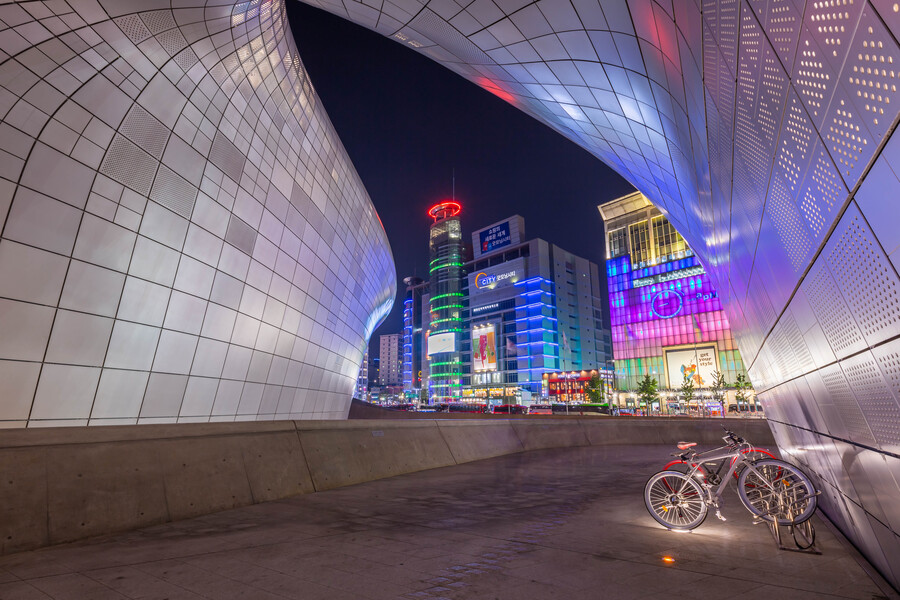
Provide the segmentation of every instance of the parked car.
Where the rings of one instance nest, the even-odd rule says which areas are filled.
[[[530,406],[528,410],[528,414],[541,415],[552,415],[553,411],[552,406],[548,404],[535,404]]]
[[[517,405],[505,404],[503,405],[496,405],[492,407],[492,414],[527,414],[527,408],[523,405]]]

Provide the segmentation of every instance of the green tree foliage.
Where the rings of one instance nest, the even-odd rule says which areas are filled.
[[[656,378],[651,378],[648,373],[639,384],[637,392],[642,402],[646,403],[647,407],[649,408],[653,402],[657,400],[658,396],[658,384]]]
[[[605,398],[604,383],[598,373],[593,373],[590,379],[585,386],[585,395],[590,403],[594,403],[598,404],[603,402]]]
[[[693,399],[695,389],[694,386],[693,379],[689,377],[685,377],[682,385],[680,389],[680,392],[686,405],[688,405]]]
[[[713,382],[709,389],[712,391],[714,399],[718,401],[722,400],[724,389],[728,387],[724,374],[716,370],[712,375]]]
[[[736,391],[735,395],[736,399],[739,404],[746,403],[748,400],[748,392],[752,391],[752,384],[743,374],[739,374],[736,379],[735,387]]]

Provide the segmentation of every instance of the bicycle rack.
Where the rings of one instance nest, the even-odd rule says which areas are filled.
[[[779,494],[778,503],[767,504],[768,509],[764,515],[754,517],[754,524],[766,523],[775,541],[777,548],[781,550],[821,555],[822,553],[815,545],[815,530],[810,518],[801,523],[794,523],[795,518],[802,513],[802,508],[798,507],[801,501],[806,500],[811,496],[804,496],[800,498],[789,498]],[[787,528],[794,543],[794,547],[786,546],[783,540],[782,528]],[[767,521],[764,516],[773,516],[773,521]],[[817,496],[822,492],[817,492],[812,496]],[[786,524],[780,523],[787,520]]]

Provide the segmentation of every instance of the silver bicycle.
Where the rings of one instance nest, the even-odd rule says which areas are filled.
[[[815,533],[810,525],[798,527],[808,521],[816,509],[818,493],[807,475],[794,465],[774,458],[754,459],[755,455],[747,450],[753,447],[742,438],[726,429],[725,446],[701,453],[694,451],[695,443],[682,442],[677,445],[681,452],[672,455],[680,458],[685,472],[666,469],[651,476],[645,485],[644,498],[646,507],[655,520],[670,530],[692,530],[704,522],[710,507],[715,508],[717,517],[724,521],[721,511],[723,492],[736,473],[738,490],[741,501],[757,520],[790,526],[796,540],[798,532],[803,540],[811,546]]]

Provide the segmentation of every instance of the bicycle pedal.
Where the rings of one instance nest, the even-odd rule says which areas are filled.
[[[727,521],[726,517],[723,516],[719,510],[716,510],[716,517],[722,521]]]

